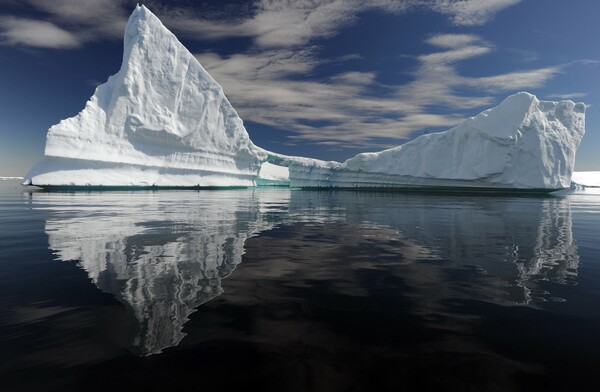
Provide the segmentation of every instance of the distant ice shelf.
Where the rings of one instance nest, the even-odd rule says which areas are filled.
[[[600,171],[581,171],[579,172],[574,172],[572,178],[572,182],[577,185],[580,185],[586,187],[600,187]]]
[[[98,88],[80,113],[53,126],[48,130],[44,156],[25,177],[23,184],[45,187],[215,187],[281,186],[328,188],[367,188],[550,191],[568,188],[571,183],[576,152],[585,131],[585,107],[584,103],[542,101],[527,92],[511,95],[496,107],[485,111],[444,132],[427,134],[394,148],[374,153],[361,153],[343,163],[282,155],[262,149],[251,141],[240,117],[225,96],[221,87],[155,15],[142,5],[135,8],[125,29],[123,62],[119,71]]]

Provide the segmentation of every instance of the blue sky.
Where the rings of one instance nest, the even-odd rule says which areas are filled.
[[[425,133],[443,130],[500,102],[506,96],[523,89],[549,100],[570,99],[587,103],[586,134],[578,152],[576,170],[600,170],[600,34],[600,2],[588,0],[389,0],[357,1],[353,0],[161,1],[141,1],[171,29],[219,83],[242,118],[255,144],[280,153],[343,161],[361,151],[375,151],[397,145]],[[0,0],[0,175],[23,175],[43,153],[46,130],[52,125],[79,112],[99,84],[118,71],[121,62],[123,28],[136,2],[119,0]]]

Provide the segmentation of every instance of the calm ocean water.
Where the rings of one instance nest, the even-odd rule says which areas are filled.
[[[24,189],[15,181],[0,181],[0,390],[116,390],[192,386],[201,390],[324,391],[399,390],[574,390],[587,384],[599,388],[600,340],[600,191],[587,190],[558,197],[514,197],[433,195],[384,192],[324,192],[283,189],[50,193]]]

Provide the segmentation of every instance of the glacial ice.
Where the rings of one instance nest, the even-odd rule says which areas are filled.
[[[282,155],[267,151],[253,144],[240,118],[225,96],[221,87],[155,15],[142,5],[135,8],[125,29],[123,62],[120,71],[99,87],[80,113],[53,126],[48,130],[44,158],[34,166],[24,180],[23,185],[54,186],[213,187],[271,185],[287,185],[295,187],[372,188],[472,188],[551,191],[570,187],[575,154],[584,133],[585,107],[584,103],[542,101],[524,91],[508,97],[497,107],[489,109],[445,132],[427,134],[394,148],[375,153],[362,153],[342,163]],[[276,160],[280,165],[269,163]]]
[[[204,69],[196,59],[159,20],[143,5],[137,6],[130,17],[125,31],[123,60],[120,71],[95,90],[94,94],[80,113],[51,127],[47,135],[44,158],[27,174],[25,182],[35,185],[106,186],[252,186],[266,154],[252,143],[239,116],[225,96],[221,87]]]
[[[521,92],[508,97],[499,105],[466,120],[457,126],[444,132],[423,135],[403,145],[376,153],[361,153],[343,163],[321,161],[299,158],[288,158],[291,187],[355,187],[450,188],[477,188],[549,190],[564,189],[570,186],[575,160],[575,154],[584,133],[585,123],[585,104],[568,101],[554,102],[538,100],[535,96],[525,92]]]

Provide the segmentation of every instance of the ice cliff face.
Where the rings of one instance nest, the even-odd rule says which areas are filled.
[[[568,101],[555,102],[541,101],[529,93],[521,92],[505,99],[499,106],[487,110],[447,131],[424,135],[403,145],[376,153],[362,153],[342,163],[321,161],[299,158],[288,158],[291,186],[311,187],[448,187],[526,189],[562,189],[570,186],[576,153],[585,129],[585,104]]]
[[[145,6],[137,6],[130,18],[125,31],[123,63],[120,70],[97,89],[82,111],[77,116],[64,120],[50,128],[47,136],[44,160],[36,165],[25,179],[36,185],[75,185],[176,186],[251,185],[267,155],[251,142],[240,118],[224,94],[220,85],[207,73],[196,59],[158,19]]]

